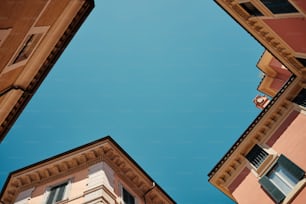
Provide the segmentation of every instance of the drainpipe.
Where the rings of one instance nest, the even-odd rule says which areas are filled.
[[[143,194],[144,202],[146,204],[147,204],[146,200],[146,196],[149,192],[155,188],[155,182],[153,182],[151,188],[150,188]]]
[[[4,95],[12,90],[20,90],[24,92],[25,93],[30,94],[32,93],[30,93],[22,87],[21,86],[11,85],[11,86],[7,88],[0,92],[0,96],[3,96]]]

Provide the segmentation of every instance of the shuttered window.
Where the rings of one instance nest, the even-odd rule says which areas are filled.
[[[263,188],[270,196],[276,203],[281,203],[285,198],[287,194],[291,192],[291,191],[300,180],[304,178],[305,172],[291,161],[283,155],[281,155],[278,160],[277,162],[271,170],[264,176],[259,180],[259,182]]]
[[[246,156],[247,160],[255,167],[257,168],[261,165],[268,155],[268,153],[258,145],[256,144]]]
[[[66,187],[67,187],[68,183],[63,183],[63,184],[56,186],[55,186],[50,189],[50,193],[47,200],[47,204],[53,204],[64,199],[64,195]]]
[[[272,13],[277,14],[294,13],[298,12],[292,5],[288,0],[260,0]]]

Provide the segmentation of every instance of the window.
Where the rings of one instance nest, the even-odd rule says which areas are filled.
[[[305,67],[306,67],[306,59],[302,58],[297,58],[299,57],[295,58]]]
[[[249,2],[244,2],[246,3],[240,3],[240,4],[243,8],[243,9],[249,13],[250,15],[255,16],[263,16],[263,15],[253,4]]]
[[[122,195],[124,204],[135,204],[135,198],[124,188],[122,188]]]
[[[283,155],[282,156],[281,154],[276,163],[269,172],[260,179],[259,182],[264,190],[265,190],[276,203],[281,203],[285,198],[292,190],[296,185],[299,181],[303,179],[305,172],[291,161]]]
[[[3,71],[3,73],[10,71],[19,67],[25,65],[30,58],[31,56],[39,46],[40,43],[47,32],[49,28],[49,26],[41,26],[37,27],[32,27],[25,36],[25,37],[20,44],[16,51]]]
[[[290,13],[294,13],[299,12],[287,1],[289,0],[260,0],[272,13],[277,14]]]
[[[68,183],[67,182],[65,183],[55,186],[50,189],[50,191],[46,204],[53,204],[59,201],[64,200],[65,196],[64,197],[65,193],[65,192],[67,188]]]
[[[299,93],[293,100],[293,102],[299,105],[306,107],[306,89],[302,89]]]
[[[259,168],[262,163],[264,162],[268,155],[268,153],[258,145],[256,143],[254,146],[246,156],[247,160],[256,168]]]
[[[18,52],[18,53],[14,59],[12,63],[13,64],[17,63],[24,60],[28,58],[33,51],[40,39],[42,35],[41,33],[39,34],[34,34],[28,35],[23,45]]]

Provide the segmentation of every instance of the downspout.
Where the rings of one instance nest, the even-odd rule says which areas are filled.
[[[146,204],[147,204],[146,200],[146,196],[149,192],[155,188],[155,182],[153,182],[151,188],[150,188],[143,194],[144,202]]]
[[[11,91],[12,90],[20,90],[24,92],[25,93],[30,94],[28,95],[32,94],[26,90],[22,87],[21,86],[11,85],[11,86],[7,88],[0,92],[0,96],[2,96]]]

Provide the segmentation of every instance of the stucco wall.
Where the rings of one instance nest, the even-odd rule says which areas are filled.
[[[40,204],[45,202],[43,202],[46,198],[47,200],[46,189],[50,186],[55,185],[66,181],[72,178],[72,182],[68,193],[68,197],[69,199],[78,197],[82,195],[86,187],[88,173],[87,169],[84,169],[84,170],[74,173],[68,176],[63,177],[50,182],[42,185],[34,189],[32,193],[32,197],[29,201],[29,204]],[[79,198],[77,202],[82,203],[82,199],[84,198]]]
[[[283,126],[288,125],[288,126],[276,140],[272,146],[273,149],[279,153],[283,154],[303,169],[306,170],[306,119],[306,115],[302,114],[298,114],[292,119],[294,120],[288,123],[290,124],[284,123],[282,124]],[[295,111],[291,113],[289,117],[296,114],[298,113]]]
[[[264,19],[263,21],[268,25],[291,47],[294,51],[302,53],[306,53],[306,23],[305,19],[301,17],[296,17],[298,18],[282,18]]]
[[[253,173],[249,173],[241,183],[237,189],[233,192],[233,195],[239,204],[274,204],[273,200],[271,200],[261,187],[256,177]]]

